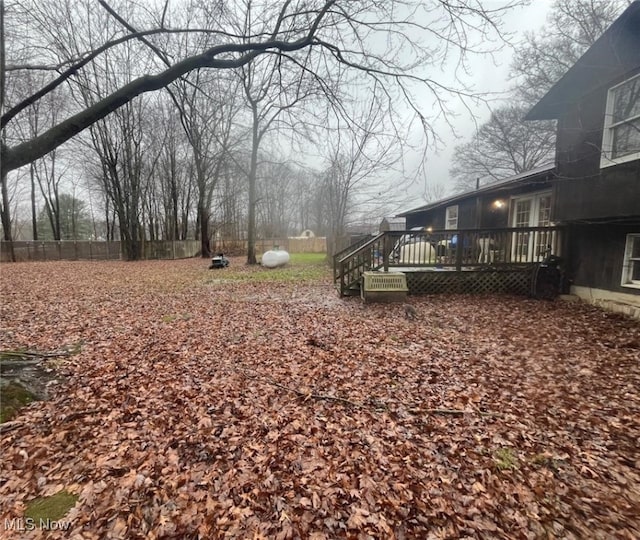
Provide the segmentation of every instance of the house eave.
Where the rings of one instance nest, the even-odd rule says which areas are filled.
[[[398,217],[405,217],[417,213],[431,210],[436,208],[450,205],[470,197],[503,191],[520,184],[530,182],[536,177],[540,177],[540,181],[543,182],[553,175],[555,168],[555,164],[547,164],[539,167],[499,181],[484,185],[477,189],[453,195],[444,199],[404,212],[395,215]]]

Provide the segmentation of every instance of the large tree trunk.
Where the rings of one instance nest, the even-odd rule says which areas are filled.
[[[0,208],[0,216],[4,233],[4,239],[8,247],[11,261],[15,262],[16,260],[11,229],[10,210],[10,204],[7,186],[7,174],[3,170],[0,178],[2,193],[2,204]]]
[[[0,219],[4,233],[4,239],[7,243],[11,261],[16,262],[11,229],[10,210],[10,204],[7,186],[7,169],[2,166],[2,151],[5,147],[5,131],[4,127],[0,133],[0,180],[2,195],[2,200],[0,203]],[[0,113],[4,113],[5,79],[5,42],[4,19],[4,2],[0,2]]]
[[[201,258],[209,258],[211,255],[210,247],[209,230],[209,213],[207,208],[205,208],[203,204],[199,204],[198,209],[200,233],[201,247]]]
[[[30,166],[31,202],[32,226],[32,236],[34,241],[38,241],[37,217],[36,202],[35,181],[35,177],[34,162]]]
[[[257,105],[255,102],[251,102],[253,118],[252,133],[252,145],[251,160],[248,181],[248,204],[247,245],[247,264],[252,265],[257,264],[256,253],[256,218],[255,214],[256,200],[257,161],[259,142]]]

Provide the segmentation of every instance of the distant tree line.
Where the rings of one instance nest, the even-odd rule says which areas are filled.
[[[89,213],[93,231],[108,239],[120,237],[127,259],[139,259],[144,239],[200,239],[203,256],[209,256],[216,233],[248,236],[247,262],[255,263],[255,236],[290,234],[309,227],[319,234],[341,235],[356,215],[380,213],[394,201],[384,177],[392,171],[404,178],[401,157],[411,143],[410,131],[418,125],[425,141],[434,137],[431,118],[447,114],[448,97],[471,101],[474,96],[432,78],[441,62],[449,59],[461,67],[469,55],[490,52],[501,35],[500,15],[519,5],[521,0],[488,10],[474,0],[403,1],[337,0],[229,2],[97,0],[0,0],[0,104],[2,136],[0,141],[1,221],[4,239],[11,242],[16,215],[31,215],[32,237],[82,235],[80,208]]]

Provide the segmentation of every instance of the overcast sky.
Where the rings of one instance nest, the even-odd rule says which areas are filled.
[[[476,128],[474,120],[461,105],[456,108],[458,116],[450,120],[458,135],[454,135],[444,121],[436,123],[437,131],[443,142],[438,153],[432,150],[428,154],[426,183],[442,184],[449,195],[454,184],[449,179],[448,171],[451,165],[451,159],[455,145],[470,140]],[[493,58],[487,57],[476,57],[470,62],[471,70],[469,81],[477,92],[498,92],[508,90],[511,84],[509,80],[509,69],[513,54],[513,49],[508,47]],[[505,27],[514,33],[512,42],[522,39],[526,31],[537,31],[543,26],[553,0],[532,0],[531,5],[515,10],[505,17]],[[408,188],[410,199],[408,205],[396,210],[401,211],[426,203],[423,195],[425,189],[424,180]],[[478,126],[489,118],[490,113],[486,104],[473,109]],[[492,2],[484,4],[491,8]],[[505,4],[496,0],[495,4]]]

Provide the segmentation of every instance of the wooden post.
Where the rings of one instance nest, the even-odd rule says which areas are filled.
[[[456,271],[461,271],[463,257],[464,235],[463,233],[457,232],[456,255]]]
[[[389,261],[392,248],[390,244],[390,237],[388,232],[385,232],[383,238],[383,268],[385,272],[389,272]]]

